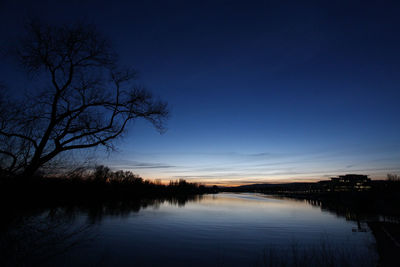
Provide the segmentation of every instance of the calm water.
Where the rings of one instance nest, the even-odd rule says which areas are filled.
[[[278,199],[258,194],[234,194],[222,193],[214,195],[206,195],[192,200],[143,202],[130,205],[119,203],[91,208],[62,208],[44,212],[26,222],[24,227],[15,231],[15,235],[27,234],[30,238],[23,237],[25,245],[19,245],[25,259],[31,258],[45,265],[70,266],[164,266],[168,265],[181,266],[264,266],[313,260],[324,265],[334,260],[339,267],[343,261],[359,266],[361,262],[365,265],[375,266],[377,257],[374,248],[374,239],[366,225],[345,219],[304,202],[285,199]],[[36,239],[31,232],[35,227]]]

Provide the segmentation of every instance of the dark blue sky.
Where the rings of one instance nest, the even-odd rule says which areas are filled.
[[[317,1],[313,4],[277,1],[36,1],[14,1],[0,1],[0,32],[3,44],[7,44],[20,34],[24,20],[28,17],[38,17],[50,23],[70,23],[80,20],[96,24],[101,31],[111,39],[124,65],[135,66],[140,72],[140,82],[171,105],[172,111],[167,133],[160,135],[144,122],[135,123],[124,140],[120,142],[120,152],[98,160],[116,168],[131,169],[147,178],[177,179],[183,178],[212,183],[239,183],[282,180],[315,179],[346,173],[364,173],[376,178],[400,171],[400,5],[393,1]],[[4,60],[0,67],[2,74],[0,78],[10,85],[10,78],[18,77],[14,67]]]

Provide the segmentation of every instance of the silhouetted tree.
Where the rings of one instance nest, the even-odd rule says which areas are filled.
[[[94,179],[97,181],[106,181],[107,178],[109,178],[111,169],[107,167],[102,165],[100,165],[95,167],[94,175]]]
[[[122,134],[131,120],[142,118],[149,121],[160,131],[164,131],[164,123],[168,114],[167,103],[155,100],[149,92],[142,88],[132,85],[136,75],[131,69],[122,69],[117,66],[117,58],[106,39],[90,25],[78,24],[70,26],[52,26],[32,21],[27,27],[27,36],[21,40],[16,49],[18,62],[32,75],[36,75],[40,82],[41,90],[30,90],[30,95],[17,103],[11,103],[6,96],[0,96],[0,162],[1,170],[13,173],[19,172],[28,177],[32,175],[42,166],[61,153],[67,151],[103,146],[113,149],[113,141]]]
[[[392,182],[396,182],[394,181],[399,182],[400,180],[400,175],[394,174],[387,174],[387,180]]]

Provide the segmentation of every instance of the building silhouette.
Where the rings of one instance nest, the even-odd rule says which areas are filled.
[[[324,190],[325,191],[337,192],[342,191],[362,191],[369,190],[371,187],[371,179],[367,177],[369,176],[367,175],[353,174],[345,174],[347,175],[343,175],[336,177],[332,177],[330,181],[320,181],[319,184]]]

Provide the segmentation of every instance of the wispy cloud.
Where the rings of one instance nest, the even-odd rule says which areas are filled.
[[[165,169],[174,168],[177,166],[156,162],[144,162],[128,160],[115,160],[110,162],[109,162],[111,167],[115,169],[134,169],[132,170],[141,169]]]
[[[316,180],[347,173],[359,173],[368,174],[374,177],[384,177],[388,171],[396,173],[400,171],[400,153],[395,151],[389,155],[384,152],[386,148],[374,147],[371,152],[363,148],[348,147],[344,149],[311,151],[300,153],[290,153],[261,152],[255,153],[225,152],[215,152],[151,153],[134,153],[130,155],[115,157],[110,163],[112,168],[131,170],[146,178],[159,178],[164,180],[187,179],[193,181],[201,181],[210,184],[233,184],[256,182],[303,181]]]

